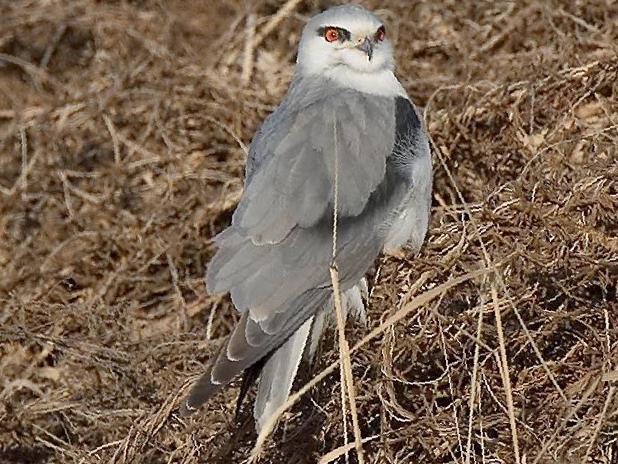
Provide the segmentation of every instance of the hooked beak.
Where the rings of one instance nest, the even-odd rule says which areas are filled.
[[[373,53],[373,43],[370,39],[366,37],[363,42],[359,44],[356,48],[366,53],[368,57],[368,60],[371,61]]]

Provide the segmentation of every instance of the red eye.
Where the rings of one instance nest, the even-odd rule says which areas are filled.
[[[375,35],[375,40],[379,41],[383,41],[385,39],[386,33],[384,26],[381,26],[377,31]]]
[[[327,42],[333,42],[338,40],[340,36],[340,34],[338,30],[334,28],[327,28],[324,33],[324,37]]]

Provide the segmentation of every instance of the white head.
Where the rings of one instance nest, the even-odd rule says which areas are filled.
[[[299,47],[297,63],[300,73],[304,75],[313,74],[329,74],[346,73],[351,72],[356,75],[362,75],[366,78],[379,74],[392,73],[394,63],[392,47],[388,39],[383,22],[363,7],[356,5],[345,5],[331,8],[315,16],[308,22],[303,31]]]

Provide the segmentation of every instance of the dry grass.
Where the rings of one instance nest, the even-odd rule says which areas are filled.
[[[301,24],[325,2],[240,2],[22,0],[3,3],[0,41],[0,462],[240,462],[249,455],[256,437],[248,410],[240,423],[233,421],[234,388],[217,396],[208,409],[183,423],[175,414],[178,399],[232,326],[235,316],[228,299],[206,295],[201,277],[213,250],[210,238],[226,225],[240,194],[245,150],[257,126],[286,92]],[[380,260],[372,278],[369,339],[361,326],[348,329],[365,462],[482,463],[532,463],[614,463],[618,458],[618,299],[618,4],[600,0],[495,2],[414,1],[361,2],[382,12],[397,47],[399,76],[412,97],[427,109],[427,124],[436,146],[434,207],[429,237],[421,255]],[[328,342],[304,382],[321,372],[318,383],[290,409],[262,450],[260,462],[344,462],[342,428],[336,348]],[[486,267],[472,279],[453,280]]]

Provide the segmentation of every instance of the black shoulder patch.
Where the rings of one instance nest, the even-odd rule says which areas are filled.
[[[396,140],[404,139],[409,137],[411,133],[414,133],[421,128],[421,124],[417,114],[409,100],[403,97],[396,97],[395,101],[396,105]]]

